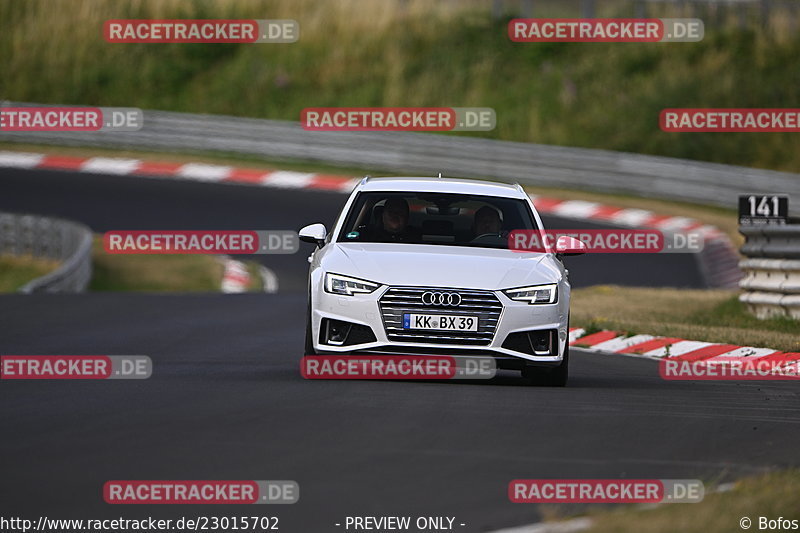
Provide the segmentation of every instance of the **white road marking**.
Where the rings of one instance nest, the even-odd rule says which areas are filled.
[[[220,181],[228,177],[231,173],[232,167],[227,166],[213,165],[198,163],[187,163],[179,168],[176,175],[183,178],[212,182]]]
[[[602,342],[591,347],[589,349],[594,351],[596,350],[616,352],[637,344],[654,339],[655,337],[651,335],[642,334],[629,337],[621,336]]]
[[[44,158],[44,154],[26,153],[20,152],[0,151],[0,167],[25,168],[34,168],[39,165]]]
[[[86,160],[81,166],[80,170],[85,172],[96,173],[102,173],[118,175],[127,175],[137,170],[142,161],[135,159],[109,158],[97,157]]]
[[[276,171],[266,176],[262,183],[263,185],[284,188],[304,188],[311,182],[316,175],[315,173],[304,173],[289,171]]]
[[[673,344],[669,347],[669,356],[672,357],[682,355],[711,345],[715,343],[696,341],[685,341],[680,341]],[[663,357],[667,355],[667,347],[665,346],[645,353],[643,355],[659,357]]]

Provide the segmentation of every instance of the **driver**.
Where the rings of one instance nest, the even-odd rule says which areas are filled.
[[[395,197],[386,199],[381,219],[381,223],[374,233],[374,240],[380,242],[418,242],[421,236],[414,228],[408,225],[409,219],[409,205],[405,199],[398,197]]]
[[[488,206],[484,206],[477,210],[474,216],[473,230],[476,237],[488,234],[495,235],[500,235],[502,226],[502,224],[499,212],[493,208]]]

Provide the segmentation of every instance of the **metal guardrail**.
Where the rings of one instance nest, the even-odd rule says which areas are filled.
[[[736,15],[736,20],[739,27],[746,27],[748,23],[757,22],[766,27],[772,17],[791,17],[797,13],[798,3],[791,0],[627,0],[623,1],[617,0],[612,6],[617,16],[632,16],[638,18],[646,18],[654,15],[652,7],[668,7],[675,11],[671,16],[689,15],[696,17],[711,15],[718,24],[727,15]],[[554,13],[552,3],[546,6],[545,10],[535,9],[542,3],[538,0],[492,0],[491,15],[496,20],[508,15],[526,18],[542,16],[538,11],[545,11],[548,16],[593,18],[599,15],[601,8],[606,7],[606,3],[595,0],[562,0],[558,4],[558,10]],[[793,29],[797,26],[790,18]]]
[[[399,132],[307,132],[296,122],[152,111],[144,111],[144,128],[135,132],[112,131],[84,133],[0,132],[0,141],[7,141],[127,149],[198,152],[215,151],[278,159],[308,160],[394,172],[471,177],[488,177],[535,186],[588,189],[726,206],[736,205],[738,194],[780,192],[800,196],[800,175],[788,173],[646,155],[495,140],[451,135]]]
[[[747,238],[741,249],[742,254],[748,257],[792,259],[800,259],[800,224],[740,226],[739,231]]]
[[[89,283],[92,272],[91,256],[92,234],[89,228],[81,224],[63,219],[33,215],[27,215],[0,213],[0,254],[5,254],[18,256],[29,255],[33,257],[59,261],[59,265],[55,270],[24,285],[19,291],[24,293],[43,292],[84,292]]]
[[[740,281],[740,287],[743,291],[739,298],[753,314],[760,318],[766,318],[776,316],[786,316],[800,320],[800,224],[781,225],[740,226],[740,231],[747,239],[741,250],[748,258],[738,264],[745,274],[744,278]]]

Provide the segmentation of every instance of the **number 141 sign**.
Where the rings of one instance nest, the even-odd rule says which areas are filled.
[[[739,224],[786,224],[788,215],[788,199],[787,195],[766,194],[755,194],[751,195],[739,195]]]

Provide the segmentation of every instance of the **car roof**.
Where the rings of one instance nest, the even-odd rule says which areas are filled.
[[[519,185],[481,180],[454,178],[420,177],[399,177],[373,178],[363,179],[357,187],[359,191],[369,192],[373,191],[380,192],[436,192],[470,194],[511,198],[526,198],[527,196]]]

